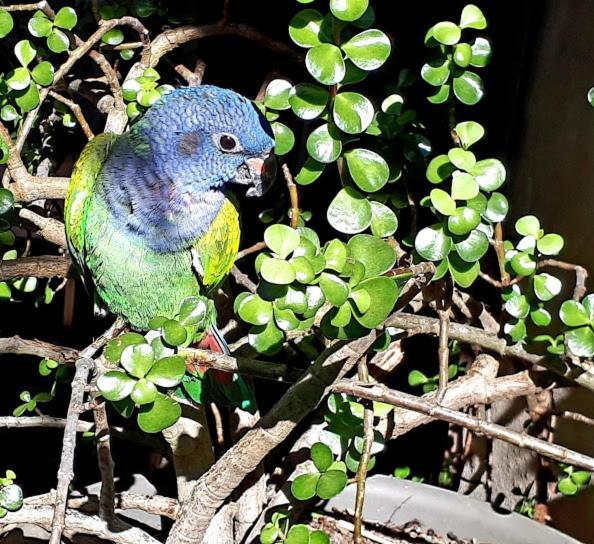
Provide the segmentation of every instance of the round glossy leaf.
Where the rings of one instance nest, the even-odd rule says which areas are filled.
[[[436,210],[440,213],[444,215],[449,216],[453,214],[456,210],[456,203],[447,192],[441,189],[435,188],[430,193],[430,197],[431,203]]]
[[[402,112],[402,108],[404,104],[404,99],[402,95],[398,94],[390,94],[387,98],[383,100],[381,106],[381,110],[385,113],[391,115],[398,115]]]
[[[579,357],[590,357],[594,356],[594,333],[589,325],[571,330],[565,333],[565,342],[571,353]]]
[[[358,286],[356,291],[363,290],[369,295],[369,306],[367,311],[363,312],[358,310],[354,312],[354,316],[359,323],[368,329],[372,329],[381,325],[392,311],[400,293],[400,289],[394,280],[385,276],[378,276],[362,281]]]
[[[23,67],[27,67],[30,63],[35,57],[36,51],[32,45],[29,40],[21,40],[15,45],[14,50],[16,56]]]
[[[570,477],[566,477],[558,481],[557,487],[560,493],[566,496],[571,496],[576,494],[579,488],[577,484],[572,481]]]
[[[136,383],[135,379],[123,372],[114,370],[106,372],[97,379],[97,386],[102,395],[106,400],[113,401],[119,401],[129,396],[133,389]]]
[[[369,4],[369,0],[330,0],[330,9],[333,15],[338,19],[342,21],[352,22],[362,17],[368,8]]]
[[[394,211],[387,206],[379,202],[371,201],[372,216],[371,227],[371,231],[373,235],[382,238],[390,236],[395,233],[398,227],[398,220]]]
[[[549,233],[537,240],[537,249],[544,255],[558,255],[564,247],[564,240],[559,234]]]
[[[287,257],[299,246],[300,240],[300,236],[297,230],[286,225],[276,224],[267,228],[264,234],[264,240],[267,246],[278,255],[281,259],[285,259]]]
[[[181,382],[186,370],[184,357],[178,356],[168,356],[160,359],[156,361],[146,376],[146,379],[159,386],[169,388],[174,387]]]
[[[459,138],[464,149],[467,149],[475,143],[482,139],[485,132],[483,127],[479,123],[472,121],[467,121],[456,124],[455,131]]]
[[[295,143],[295,137],[292,130],[284,124],[279,122],[272,123],[272,127],[275,139],[275,155],[281,156],[286,154],[291,151]]]
[[[351,320],[352,315],[352,311],[350,303],[344,303],[343,305],[329,313],[329,315],[331,318],[331,325],[338,328],[347,326]]]
[[[448,261],[449,261],[449,270],[456,284],[463,288],[467,288],[471,286],[479,275],[480,270],[480,266],[478,262],[470,263],[459,258],[457,254],[450,254]]]
[[[342,150],[342,144],[334,128],[330,128],[329,124],[324,124],[314,130],[308,137],[306,145],[309,155],[315,160],[321,163],[329,163],[333,162],[339,157]]]
[[[359,188],[367,192],[374,192],[379,190],[387,183],[389,176],[389,167],[385,160],[378,154],[366,149],[358,148],[347,152],[344,154],[350,174]]]
[[[305,256],[299,256],[292,259],[290,263],[294,266],[296,280],[301,283],[305,284],[309,284],[314,280],[315,276],[315,272],[310,262]]]
[[[454,77],[453,84],[454,95],[465,105],[475,105],[481,100],[484,94],[484,87],[482,79],[476,73],[469,71],[464,71],[460,76]]]
[[[330,544],[330,539],[329,535],[325,532],[321,530],[318,530],[311,532],[310,537],[309,544]]]
[[[554,276],[546,273],[535,275],[533,283],[534,291],[537,297],[541,300],[546,302],[558,295],[561,291],[562,285],[560,280]]]
[[[5,10],[0,9],[0,39],[3,38],[10,33],[14,25],[13,19],[10,13]]]
[[[189,297],[183,300],[179,311],[178,318],[180,323],[185,326],[195,326],[201,324],[207,315],[208,309],[207,304],[203,298],[199,296]],[[160,328],[165,321],[159,324],[156,328]]]
[[[23,503],[23,494],[22,490],[18,485],[14,484],[10,484],[0,488],[0,506],[6,510],[11,511],[17,511],[22,507]]]
[[[34,80],[39,84],[43,86],[48,86],[53,82],[54,76],[54,69],[51,63],[47,61],[42,61],[32,70],[31,74]]]
[[[358,93],[352,92],[342,92],[337,95],[335,99],[333,111],[333,118],[337,126],[344,132],[348,134],[357,134],[366,130],[372,122],[374,114],[374,109],[372,103],[364,96]]]
[[[453,59],[456,64],[457,65],[463,68],[469,67],[472,59],[472,48],[470,44],[466,43],[460,43],[455,46],[453,55]]]
[[[285,110],[290,108],[288,98],[292,87],[291,83],[283,79],[273,79],[268,85],[264,99],[264,104],[267,108],[271,108],[277,110]]]
[[[443,84],[434,95],[427,97],[428,101],[433,104],[440,104],[445,103],[448,99],[450,95],[450,84]]]
[[[275,308],[274,311],[274,316],[276,325],[283,331],[290,331],[295,329],[299,327],[300,322],[299,320],[292,311],[288,309],[282,310]]]
[[[324,255],[326,260],[326,268],[332,270],[342,273],[349,255],[349,249],[342,241],[335,239],[328,243],[324,251]]]
[[[334,274],[323,272],[319,279],[319,284],[322,291],[325,296],[327,301],[337,307],[342,306],[346,301],[350,291],[348,285],[344,281]]]
[[[443,60],[441,59],[424,64],[421,70],[421,77],[428,83],[433,86],[442,86],[448,79],[450,75],[450,63],[447,59]]]
[[[338,470],[329,470],[322,474],[321,474],[317,483],[316,492],[317,496],[324,500],[328,500],[336,496],[342,492],[348,483],[348,478],[345,472]]]
[[[160,393],[156,397],[153,403],[142,406],[138,415],[137,419],[139,427],[146,433],[155,433],[160,432],[174,424],[181,417],[181,405],[174,399]]]
[[[40,101],[40,97],[37,85],[32,83],[23,91],[19,91],[15,92],[15,102],[22,112],[27,112],[31,111],[36,108]]]
[[[117,28],[113,28],[106,33],[102,38],[102,42],[106,44],[114,46],[121,44],[124,40],[124,35],[121,30]]]
[[[295,269],[291,263],[279,258],[267,258],[262,263],[260,273],[263,278],[270,283],[278,285],[287,285],[295,281],[296,275]]]
[[[27,68],[22,67],[18,67],[7,74],[6,81],[7,86],[14,90],[23,90],[28,88],[30,84],[31,80],[30,74]]]
[[[302,119],[306,120],[313,119],[319,116],[324,110],[328,101],[329,95],[327,90],[315,84],[301,83],[291,88],[287,98],[289,106],[295,114]]]
[[[551,316],[549,312],[543,308],[538,308],[530,312],[530,317],[533,323],[538,326],[542,327],[546,327],[550,324],[552,320]]]
[[[530,312],[530,305],[527,300],[525,296],[520,294],[516,292],[505,303],[505,308],[506,312],[517,319],[522,319],[528,316]]]
[[[515,224],[515,228],[518,233],[523,236],[531,236],[537,239],[539,234],[540,228],[540,223],[537,217],[533,215],[528,215],[522,217],[517,220]]]
[[[57,12],[54,20],[54,24],[59,27],[64,29],[71,30],[76,25],[77,21],[77,15],[74,9],[70,7],[63,7]]]
[[[289,34],[292,40],[298,45],[302,47],[312,47],[322,44],[320,37],[324,17],[320,12],[314,9],[306,9],[297,13],[289,22]]]
[[[509,208],[509,204],[507,198],[502,194],[498,192],[493,192],[489,198],[486,209],[483,215],[485,219],[493,223],[498,223],[503,221],[507,215]]]
[[[492,51],[490,43],[487,39],[478,36],[475,40],[472,46],[472,54],[471,65],[475,67],[483,67],[489,64],[492,55]]]
[[[310,157],[309,156],[301,169],[295,178],[296,182],[301,185],[308,185],[314,182],[322,173],[324,169],[325,165],[321,163]]]
[[[0,108],[0,119],[3,121],[9,122],[13,121],[18,118],[19,115],[16,109],[12,105],[8,104]],[[4,144],[0,144],[0,152],[5,153]],[[3,164],[7,161],[3,161],[3,157],[0,155],[0,164]],[[6,151],[7,154],[7,148]]]
[[[37,11],[29,21],[28,26],[29,31],[33,36],[38,37],[47,37],[50,33],[53,27],[52,23],[46,15],[42,11]]]
[[[187,332],[185,328],[176,320],[168,320],[163,323],[162,328],[162,332],[165,342],[172,346],[177,346],[181,345],[185,343],[187,339]]]
[[[389,243],[374,236],[366,234],[359,234],[351,238],[348,243],[348,248],[352,257],[364,265],[365,269],[365,273],[362,279],[382,275],[393,267],[396,259],[396,252]]]
[[[347,57],[359,68],[368,71],[374,70],[382,66],[389,56],[391,49],[391,44],[389,38],[382,31],[375,29],[370,29],[356,35],[341,46]]]
[[[141,88],[137,96],[137,100],[140,105],[144,107],[149,107],[161,97],[160,92],[156,89],[150,89],[146,90]]]
[[[56,28],[53,28],[47,39],[47,45],[50,50],[55,53],[61,53],[69,49],[69,40],[67,36],[60,30]]]
[[[460,40],[461,34],[461,30],[459,26],[454,23],[447,21],[442,21],[433,26],[432,31],[433,38],[440,43],[447,45],[455,45]]]
[[[479,225],[480,221],[480,216],[477,211],[469,207],[461,207],[456,209],[454,213],[448,218],[448,228],[450,232],[456,235],[464,235],[469,233]]]
[[[266,326],[253,326],[248,336],[249,344],[259,353],[265,355],[273,355],[279,352],[282,347],[284,336],[282,331],[277,326],[274,320],[271,320]]]
[[[446,257],[452,248],[452,239],[444,231],[443,227],[439,223],[425,228],[418,232],[415,241],[415,248],[421,257],[431,261],[440,261]]]
[[[476,197],[479,193],[479,184],[473,176],[464,172],[456,172],[453,174],[452,185],[452,197],[456,200],[470,200]]]
[[[578,470],[572,472],[570,477],[573,482],[580,486],[584,486],[589,484],[591,480],[591,473],[587,471],[582,471]]]
[[[242,319],[247,322],[254,325],[265,325],[272,319],[272,303],[262,299],[258,294],[245,296],[239,304],[237,312]]]
[[[506,170],[502,163],[497,159],[484,159],[486,160],[477,161],[476,165],[471,170],[470,174],[475,177],[481,189],[488,192],[494,191],[500,188],[506,180]]]
[[[108,342],[104,350],[103,354],[108,361],[112,363],[118,363],[122,355],[124,349],[129,346],[142,344],[146,344],[147,342],[145,337],[138,333],[132,332],[128,332],[113,339]]]
[[[472,152],[459,148],[452,148],[448,153],[448,158],[457,168],[461,170],[468,171],[476,164],[476,160],[475,156]],[[478,192],[478,186],[477,189]]]
[[[460,26],[462,29],[469,28],[480,30],[487,28],[487,22],[481,10],[475,5],[470,4],[464,7],[462,11],[460,22]]]
[[[14,205],[15,200],[12,192],[8,189],[0,188],[0,215],[1,215],[9,211]]]
[[[468,235],[466,239],[455,244],[456,251],[462,260],[472,263],[478,261],[485,255],[489,247],[489,241],[486,235],[482,231],[475,229]]]
[[[144,379],[140,379],[135,385],[130,395],[130,399],[137,405],[142,405],[154,402],[158,393],[156,386],[151,382]]]
[[[361,82],[368,76],[368,72],[356,66],[353,62],[346,58],[345,65],[346,69],[345,76],[341,84],[342,86],[355,84]]]
[[[137,378],[142,378],[145,376],[152,366],[154,361],[154,354],[152,348],[149,344],[143,343],[145,344],[132,345],[125,347],[121,356],[121,364],[131,375]]]
[[[340,232],[348,234],[352,234],[360,232],[366,229],[370,225],[372,218],[372,212],[370,203],[362,194],[353,188],[349,187],[344,187],[339,192],[329,205],[327,212],[327,219],[331,226]]]
[[[576,301],[568,300],[561,305],[559,315],[564,324],[571,327],[576,327],[589,324],[590,320],[588,313],[582,304]]]
[[[521,251],[512,257],[511,262],[511,266],[515,273],[521,276],[529,276],[535,271],[536,267],[536,263],[531,255],[525,252]]]
[[[301,500],[303,501],[308,500],[314,497],[316,493],[316,489],[320,475],[317,473],[309,473],[307,474],[303,474],[295,478],[291,484],[291,493],[297,500]]]
[[[325,444],[321,442],[317,442],[312,445],[311,450],[311,457],[313,462],[317,469],[321,472],[328,470],[334,461],[334,457],[332,452],[330,448]]]
[[[290,527],[285,540],[283,544],[310,544],[310,535],[309,530],[307,526],[303,524],[298,524]]]
[[[429,181],[434,184],[440,183],[450,176],[455,170],[455,166],[450,161],[447,155],[438,155],[431,160],[426,171],[426,176]]]
[[[306,56],[305,63],[310,74],[318,81],[326,85],[333,85],[341,82],[344,77],[346,69],[342,53],[339,48],[331,44],[322,44],[314,47],[309,50]]]

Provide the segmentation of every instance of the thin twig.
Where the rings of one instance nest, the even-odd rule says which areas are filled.
[[[356,477],[356,490],[353,540],[354,544],[362,544],[363,510],[365,495],[366,480],[374,437],[374,428],[373,424],[374,414],[372,401],[364,400],[363,403],[364,408],[363,427],[364,438],[362,451]],[[369,383],[369,375],[366,361],[364,357],[358,362],[358,375],[360,382]]]
[[[101,476],[101,484],[99,504],[99,514],[102,520],[110,521],[114,519],[115,515],[115,496],[114,473],[114,464],[111,452],[110,430],[107,415],[105,402],[101,402],[93,411],[96,430],[97,452],[98,464]]]
[[[18,336],[4,338],[0,338],[0,354],[32,355],[44,358],[48,358],[64,364],[73,364],[79,358],[79,354],[78,350],[63,346],[61,346],[35,339],[24,339]]]
[[[58,472],[58,481],[56,489],[56,499],[49,544],[60,544],[62,535],[65,528],[65,518],[69,486],[74,476],[73,469],[76,440],[76,433],[78,421],[84,399],[85,388],[90,374],[95,367],[94,360],[87,358],[82,358],[77,361],[75,374],[71,386],[72,391],[67,416],[67,421],[64,432],[63,444],[60,465]]]
[[[552,267],[574,272],[576,276],[576,280],[572,298],[576,301],[581,300],[587,291],[586,283],[589,274],[586,268],[582,266],[554,259],[546,259],[539,262],[539,268]]]
[[[94,138],[94,134],[85,118],[79,105],[70,99],[67,98],[54,91],[50,91],[49,95],[59,102],[65,105],[71,110],[88,140],[92,140]]]
[[[236,257],[235,262],[237,262],[242,259],[249,255],[263,250],[267,247],[265,242],[258,242],[245,249],[238,252]]]
[[[245,274],[241,272],[237,266],[233,266],[231,270],[231,274],[237,283],[237,284],[242,286],[249,290],[250,292],[255,293],[258,286]]]
[[[449,327],[450,323],[449,314],[449,309],[438,309],[439,325],[439,333],[438,337],[439,341],[438,348],[439,370],[439,379],[437,401],[439,404],[443,399],[448,382],[449,370]]]
[[[499,267],[501,282],[504,287],[509,284],[510,277],[507,271],[505,266],[506,262],[505,257],[505,250],[503,242],[503,231],[501,223],[497,223],[495,226],[494,237],[494,245]]]
[[[343,380],[333,387],[334,392],[342,393],[365,399],[382,402],[421,413],[432,418],[459,425],[476,433],[499,439],[522,448],[532,450],[539,454],[561,462],[570,464],[594,471],[594,458],[588,456],[561,446],[552,444],[526,434],[521,434],[510,430],[503,426],[488,422],[476,417],[440,406],[423,398],[390,389],[382,384],[372,384]]]
[[[290,197],[291,207],[291,213],[290,226],[295,229],[298,225],[300,212],[298,191],[292,175],[287,164],[283,162],[282,167],[283,173],[285,178]]]
[[[201,66],[206,66],[204,62],[202,62],[202,65],[198,65],[194,71],[191,70],[182,64],[177,64],[174,68],[177,73],[187,82],[189,87],[195,87],[201,85],[204,71]]]

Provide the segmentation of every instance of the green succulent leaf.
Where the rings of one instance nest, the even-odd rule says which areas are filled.
[[[446,234],[441,224],[436,224],[425,228],[418,232],[415,241],[415,248],[422,258],[432,261],[440,261],[446,257],[452,248],[453,243],[451,237]]]
[[[295,137],[293,131],[283,123],[277,122],[272,123],[272,127],[275,138],[275,154],[279,156],[285,155],[293,149],[295,142]]]
[[[142,406],[140,405],[148,404],[154,402],[157,396],[158,391],[155,385],[151,382],[143,378],[137,381],[130,395],[130,399],[137,405]]]
[[[377,69],[383,65],[390,55],[391,45],[389,38],[382,31],[375,29],[370,29],[354,36],[342,45],[341,48],[354,65],[363,70],[369,71]]]
[[[312,445],[311,450],[311,456],[312,460],[318,471],[323,472],[329,469],[334,461],[334,456],[330,448],[325,444],[321,442],[317,442]]]
[[[515,228],[518,233],[523,236],[531,236],[535,238],[538,238],[540,230],[540,222],[536,216],[532,215],[528,215],[522,217],[517,220],[515,224]]]
[[[132,345],[128,346],[122,351],[121,360],[122,366],[133,376],[137,378],[143,378],[151,368],[154,362],[154,354],[152,348],[149,344],[143,343],[145,344]]]
[[[456,210],[456,203],[449,194],[445,191],[441,189],[436,188],[431,190],[430,195],[431,203],[436,210],[440,213],[444,215],[449,216],[453,214]]]
[[[347,152],[344,155],[351,176],[360,189],[367,192],[375,192],[381,189],[387,182],[390,174],[388,165],[384,159],[378,154],[366,149],[358,148]]]
[[[70,7],[62,7],[56,14],[54,20],[54,24],[62,29],[71,30],[76,26],[77,22],[77,15],[74,9]]]
[[[180,383],[185,373],[186,367],[184,358],[180,356],[168,356],[160,359],[156,361],[146,376],[146,379],[155,384],[162,387],[170,388],[174,387]]]
[[[296,182],[301,185],[308,185],[312,183],[317,180],[322,173],[325,167],[324,164],[308,156],[303,166],[295,178]]]
[[[448,257],[450,273],[456,284],[463,288],[467,288],[471,286],[479,275],[480,269],[479,262],[470,263],[461,259],[457,254],[453,253]]]
[[[302,119],[307,120],[313,119],[321,115],[325,108],[329,98],[329,92],[325,89],[315,84],[301,83],[290,89],[287,100],[290,107],[295,114]]]
[[[181,406],[176,400],[163,394],[158,393],[153,403],[141,406],[137,419],[139,427],[146,433],[158,433],[171,426],[181,417]]]
[[[300,236],[298,231],[286,225],[276,224],[267,228],[264,234],[264,240],[267,246],[273,251],[282,259],[284,259],[290,255],[300,244]]]
[[[459,138],[464,149],[467,149],[483,138],[485,132],[483,127],[479,123],[472,121],[466,121],[457,124],[455,127],[455,131]]]
[[[550,233],[546,234],[537,240],[537,249],[544,255],[558,255],[564,247],[564,240],[559,234]]]
[[[348,247],[353,258],[364,265],[365,273],[362,279],[375,277],[383,274],[389,270],[394,266],[396,259],[396,252],[389,243],[374,236],[366,234],[358,234],[350,239],[348,243]]]
[[[287,285],[295,281],[296,277],[295,267],[289,262],[283,259],[277,258],[266,258],[262,263],[260,273],[263,278],[270,283],[278,285]]]
[[[323,272],[319,279],[319,284],[327,301],[337,307],[342,306],[346,301],[349,295],[350,290],[346,282],[334,274]]]
[[[106,44],[114,46],[121,44],[124,40],[124,36],[123,31],[117,28],[113,28],[103,35],[102,42]]]
[[[427,97],[428,101],[433,104],[441,104],[446,102],[450,96],[450,92],[451,88],[449,84],[445,84],[440,86],[438,90],[434,95]]]
[[[179,321],[171,319],[164,322],[161,328],[164,340],[171,346],[179,346],[185,343],[187,339],[187,332],[186,328],[179,323]]]
[[[357,287],[357,291],[364,290],[369,296],[369,306],[367,311],[363,312],[356,310],[354,314],[355,319],[362,325],[368,329],[372,329],[381,325],[392,311],[400,293],[400,289],[394,280],[385,276],[379,276],[367,279],[361,282]]]
[[[320,475],[316,487],[316,495],[324,500],[328,500],[336,496],[342,492],[348,483],[348,478],[345,472],[338,470],[328,470]]]
[[[15,200],[13,193],[9,189],[0,188],[0,215],[2,215],[9,211],[14,206]]]
[[[478,261],[485,255],[489,247],[489,240],[485,233],[477,229],[473,229],[465,239],[455,244],[456,251],[462,260],[471,263]]]
[[[594,332],[590,326],[583,326],[569,331],[565,333],[565,343],[571,352],[578,357],[590,357],[594,356]]]
[[[109,341],[104,350],[103,354],[108,361],[112,363],[118,363],[125,348],[133,345],[146,344],[146,338],[141,334],[134,332],[127,332]]]
[[[47,38],[47,45],[50,50],[55,53],[61,53],[67,51],[70,45],[68,37],[60,30],[54,27]]]
[[[500,188],[506,180],[506,170],[502,163],[497,159],[486,159],[484,160],[478,161],[469,173],[474,177],[483,191],[492,192]]]
[[[113,401],[119,401],[129,396],[133,389],[136,383],[135,379],[121,371],[114,370],[106,372],[97,379],[97,386],[102,395],[106,400]]]
[[[43,86],[47,86],[53,83],[54,75],[54,69],[51,63],[47,61],[42,61],[32,70],[31,75],[35,82]]]
[[[318,81],[326,85],[334,85],[341,82],[345,75],[346,69],[342,53],[338,47],[334,45],[324,43],[311,48],[307,53],[305,61],[306,67],[310,74]]]
[[[293,87],[289,81],[282,79],[273,79],[267,86],[264,99],[264,104],[267,108],[271,108],[277,110],[285,110],[290,108],[289,99],[289,94]]]
[[[475,105],[481,100],[484,94],[484,85],[480,76],[472,71],[466,70],[459,76],[453,78],[453,88],[456,98],[465,105]]]
[[[475,67],[483,67],[489,64],[492,56],[492,51],[490,43],[487,39],[481,37],[477,37],[472,45],[472,54],[471,65]]]
[[[320,473],[307,473],[296,477],[291,484],[291,493],[296,499],[304,501],[313,498],[316,494],[316,490],[320,476]]]
[[[590,322],[590,317],[583,305],[579,302],[570,300],[564,302],[561,306],[559,314],[561,319],[565,325],[572,327],[578,327],[584,325],[588,325]]]
[[[342,144],[334,127],[328,124],[323,124],[314,130],[308,137],[306,145],[309,155],[315,160],[321,163],[325,164],[333,162],[339,157],[342,150]]]
[[[433,38],[443,45],[455,45],[460,40],[461,34],[461,30],[459,26],[454,23],[447,21],[442,21],[433,26],[432,31]]]
[[[333,111],[333,119],[337,126],[344,132],[348,134],[358,134],[366,130],[372,122],[374,114],[374,109],[372,104],[369,99],[359,93],[347,91],[339,93],[335,99]]]
[[[306,9],[297,13],[289,22],[289,34],[292,40],[299,46],[308,48],[317,46],[322,43],[321,35],[322,31],[322,24],[324,20],[324,16],[318,11],[314,9]]]
[[[554,276],[546,273],[534,275],[533,285],[536,296],[542,301],[546,302],[552,299],[561,292],[562,285],[560,280]]]
[[[426,176],[429,181],[434,184],[440,183],[452,175],[456,168],[451,162],[447,155],[440,155],[433,158],[428,165],[426,172]]]
[[[478,212],[472,208],[468,207],[458,207],[455,211],[448,219],[448,228],[451,233],[457,235],[467,235],[480,224],[480,216]]]
[[[486,209],[483,216],[486,220],[495,223],[502,222],[506,217],[509,210],[509,204],[507,198],[502,194],[498,192],[493,192],[489,198]]]
[[[355,21],[363,16],[368,8],[369,4],[369,0],[330,0],[330,9],[333,15],[338,19],[342,21],[351,22]]]
[[[470,4],[464,7],[462,11],[460,22],[460,28],[464,29],[469,28],[480,30],[487,28],[487,22],[485,17],[480,9],[476,5]]]
[[[368,228],[371,223],[372,217],[372,212],[370,203],[360,192],[351,187],[344,187],[339,192],[329,205],[327,212],[327,219],[331,226],[340,232],[348,234],[352,234],[360,232]]]
[[[13,29],[14,23],[13,19],[10,13],[5,10],[0,9],[0,39],[1,39],[8,35],[11,31]]]
[[[53,27],[53,23],[49,19],[46,14],[41,11],[37,11],[29,21],[28,26],[29,32],[35,37],[48,37]]]
[[[6,83],[11,89],[19,91],[24,90],[28,88],[31,82],[31,77],[29,72],[27,68],[22,67],[18,67],[7,74]]]
[[[373,235],[382,238],[388,237],[395,233],[398,227],[398,219],[394,211],[387,206],[379,202],[371,201],[372,216],[371,227],[371,231]]]
[[[22,507],[23,503],[23,494],[22,490],[19,485],[14,484],[10,484],[0,488],[0,506],[6,510],[11,511],[17,511]]]
[[[421,77],[428,83],[433,86],[439,87],[446,83],[450,75],[450,61],[448,60],[439,59],[434,61],[424,64],[421,70]]]
[[[465,68],[469,66],[471,62],[472,58],[472,48],[470,44],[466,43],[458,43],[455,47],[453,55],[453,59],[456,65],[460,66],[461,68]]]

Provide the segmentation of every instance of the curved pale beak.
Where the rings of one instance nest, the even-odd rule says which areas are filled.
[[[244,165],[238,169],[234,181],[239,184],[252,186],[246,191],[246,196],[251,197],[259,197],[264,195],[270,188],[276,176],[276,158],[273,153],[263,157],[253,157],[246,160]]]

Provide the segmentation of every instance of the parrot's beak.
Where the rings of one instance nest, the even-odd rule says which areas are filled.
[[[234,181],[239,184],[252,186],[246,191],[246,196],[251,197],[261,197],[269,190],[276,176],[276,159],[275,155],[271,153],[265,157],[255,157],[247,159],[244,164],[237,171]]]

